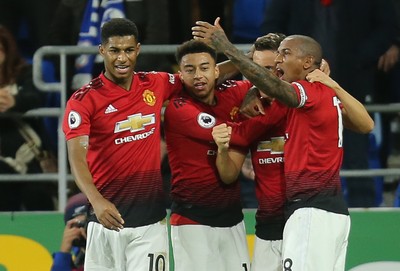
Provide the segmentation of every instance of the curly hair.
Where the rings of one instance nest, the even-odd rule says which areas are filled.
[[[138,40],[139,42],[139,33],[136,24],[128,19],[124,18],[113,18],[107,22],[102,26],[101,33],[101,40],[102,44],[103,44],[107,43],[109,38],[111,37],[120,36],[134,36],[137,42]]]
[[[206,44],[200,41],[196,40],[190,40],[183,43],[178,47],[175,56],[178,64],[179,63],[180,63],[183,57],[184,56],[188,54],[199,53],[207,53],[211,55],[211,56],[215,61],[216,63],[217,58],[217,54],[215,50]]]

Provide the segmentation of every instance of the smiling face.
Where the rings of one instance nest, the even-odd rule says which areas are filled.
[[[215,82],[219,75],[219,71],[214,60],[209,53],[203,52],[201,53],[193,53],[187,54],[183,56],[180,62],[180,77],[186,89],[191,96],[205,103],[210,105],[214,103],[214,96]]]
[[[129,90],[132,79],[133,74],[136,63],[137,57],[140,51],[140,44],[133,35],[128,36],[113,36],[109,38],[106,43],[100,45],[99,50],[100,54],[103,56],[105,69],[105,76],[109,79],[125,89]]]

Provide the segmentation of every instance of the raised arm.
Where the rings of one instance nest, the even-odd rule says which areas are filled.
[[[192,33],[195,39],[201,40],[213,47],[218,51],[224,53],[248,80],[249,80],[261,91],[271,97],[277,98],[279,100],[290,107],[298,107],[298,101],[296,93],[292,85],[280,79],[267,69],[255,63],[250,59],[241,51],[234,46],[228,39],[225,33],[219,23],[219,18],[217,18],[214,25],[201,21],[196,22],[196,26],[192,27]]]
[[[212,135],[218,147],[216,162],[217,169],[221,179],[224,183],[229,184],[234,183],[237,179],[239,175],[246,156],[246,155],[238,151],[229,148],[229,145],[232,129],[233,128],[224,123],[219,125],[218,125],[213,128]]]
[[[367,133],[371,132],[374,127],[374,122],[365,108],[361,103],[345,90],[335,81],[322,71],[317,69],[307,75],[307,80],[311,82],[320,82],[334,90],[339,99],[342,103],[343,107],[342,111],[344,124],[345,127],[355,132],[362,133]]]

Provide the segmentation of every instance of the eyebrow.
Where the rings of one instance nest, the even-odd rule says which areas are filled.
[[[201,62],[199,66],[210,65],[210,62],[203,62],[202,64]],[[196,65],[190,64],[185,64],[184,67],[193,67]]]
[[[114,45],[112,44],[107,48],[112,49],[124,50],[131,49],[135,49],[135,51],[137,47],[132,45],[133,46],[123,47],[124,48],[117,46],[119,45]]]
[[[287,51],[291,52],[291,49],[289,48],[283,48],[277,52],[287,52]]]

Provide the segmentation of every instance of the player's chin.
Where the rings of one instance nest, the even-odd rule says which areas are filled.
[[[195,90],[192,92],[194,96],[200,99],[206,98],[208,96],[206,91],[197,91]]]
[[[113,71],[112,76],[113,74],[113,77],[119,80],[127,79],[131,77],[133,73],[133,71],[122,71],[124,72],[118,71]]]

